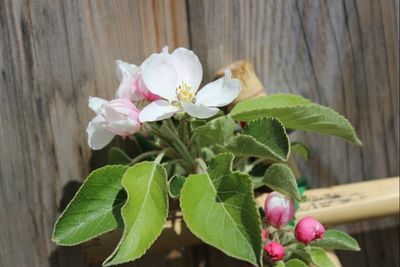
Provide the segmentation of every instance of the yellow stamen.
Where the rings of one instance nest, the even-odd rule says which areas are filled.
[[[188,86],[185,82],[182,82],[182,85],[179,85],[176,89],[176,93],[179,100],[179,101],[184,102],[191,102],[193,103],[195,99],[195,95],[192,93],[191,88],[192,87]]]

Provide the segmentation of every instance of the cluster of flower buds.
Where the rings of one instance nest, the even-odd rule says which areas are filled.
[[[264,205],[264,212],[266,216],[267,223],[278,230],[288,225],[294,217],[295,211],[295,205],[293,199],[287,197],[277,192],[273,192],[268,195]],[[308,216],[303,218],[296,224],[294,232],[297,241],[306,245],[314,240],[323,238],[325,230],[322,224],[314,218]],[[263,239],[266,243],[264,249],[267,258],[274,262],[281,260],[285,257],[285,248],[280,244],[278,240],[273,241],[268,239],[268,231],[263,230]]]

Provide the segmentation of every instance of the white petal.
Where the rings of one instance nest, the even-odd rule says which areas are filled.
[[[160,96],[171,101],[177,100],[176,94],[177,72],[173,65],[171,65],[168,61],[169,54],[163,52],[159,54],[153,54],[144,61],[141,67],[142,69],[142,77],[144,82],[147,87],[152,93]]]
[[[132,76],[138,71],[138,67],[136,65],[125,62],[121,60],[116,60],[116,71],[119,81],[121,81],[126,77]]]
[[[89,104],[88,105],[90,109],[91,109],[97,114],[99,113],[103,105],[104,104],[108,102],[107,100],[101,98],[95,97],[89,97],[89,101],[88,99]]]
[[[156,121],[157,121],[172,117],[175,113],[179,111],[179,108],[176,107],[172,105],[167,101],[163,100],[158,100],[150,103],[150,104],[143,108],[143,109],[139,114],[139,119],[141,122]]]
[[[240,81],[237,79],[231,79],[231,71],[225,71],[225,75],[221,78],[204,86],[196,95],[196,102],[208,106],[215,107],[219,107],[226,106],[239,96],[241,90]]]
[[[190,116],[195,117],[201,119],[209,118],[213,116],[218,113],[219,109],[217,108],[212,107],[208,107],[204,105],[197,103],[194,104],[190,103],[182,103],[183,107],[183,110],[189,114]]]
[[[116,134],[122,136],[127,136],[131,135],[140,130],[141,125],[138,121],[132,120],[121,120],[119,121],[114,121],[109,123],[106,127],[107,129]]]
[[[116,97],[130,99],[133,93],[132,90],[132,83],[134,82],[135,76],[139,69],[136,65],[127,63],[121,60],[116,60],[116,71],[119,81],[121,82],[118,88],[116,93]]]
[[[104,119],[101,115],[97,115],[93,120],[89,122],[87,129],[88,139],[88,143],[90,147],[94,150],[99,150],[103,148],[109,143],[111,142],[111,141],[115,135],[114,133],[110,132],[103,127]]]
[[[171,55],[169,61],[176,69],[178,74],[176,87],[180,85],[184,82],[190,87],[194,95],[196,93],[200,85],[202,78],[203,73],[202,66],[197,55],[193,51],[183,48],[177,48]]]

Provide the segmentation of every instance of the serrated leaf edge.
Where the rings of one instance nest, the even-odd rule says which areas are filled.
[[[227,255],[241,260],[248,261],[248,259],[236,256],[222,248],[218,247],[199,236],[191,227],[190,225],[185,222],[190,231],[197,237],[205,243],[214,247],[215,247],[223,252]],[[233,172],[232,169],[233,162],[234,156],[232,153],[228,152],[224,152],[217,155],[217,156],[223,154],[228,154],[230,155],[232,159],[230,163],[230,168],[231,174],[239,174],[247,176],[246,182],[250,190],[253,192],[253,186],[252,181],[251,181],[249,176],[243,173],[237,172],[238,171]],[[214,186],[208,173],[202,173],[198,174],[193,174],[188,176],[186,181],[182,188],[181,192],[185,191],[186,186],[187,188],[191,182],[191,181],[190,177],[200,175],[206,175],[210,181],[211,185],[212,185],[214,190],[216,190]],[[256,259],[258,260],[257,264],[261,264],[262,260],[262,247],[261,245],[260,252],[260,259]],[[254,197],[251,197],[253,206],[254,205],[255,209],[257,209],[256,201],[255,201]],[[184,220],[185,218],[185,212],[181,204],[181,209],[183,217]],[[182,192],[179,199],[181,203],[181,199],[183,196]],[[261,230],[261,225],[260,220],[257,220],[259,224]],[[254,264],[254,261],[250,263]],[[259,266],[261,265],[256,265]]]
[[[126,227],[124,227],[123,235],[122,235],[120,240],[117,246],[111,254],[106,258],[102,264],[102,266],[109,266],[114,265],[121,264],[133,261],[142,257],[147,251],[151,246],[158,238],[161,234],[163,229],[163,226],[161,229],[154,239],[154,241],[147,246],[140,255],[139,254],[136,258],[114,263],[109,261],[118,251],[121,245],[122,245],[122,241],[127,232],[127,231]],[[129,168],[133,168],[135,166],[146,163],[153,163],[154,167],[152,171],[153,175],[158,165],[162,169],[165,175],[167,178],[167,174],[165,169],[162,165],[154,163],[154,162],[147,161],[143,161],[139,163],[138,163],[131,167]],[[127,190],[125,190],[127,194],[127,199],[124,205],[121,209],[121,216],[125,226],[126,224],[126,222],[124,217],[122,214],[122,210],[124,207],[126,203],[128,203],[130,196]],[[167,213],[165,217],[167,221],[169,206],[168,195],[167,197]],[[126,173],[126,171],[121,181],[123,185],[124,189],[125,189],[123,182],[122,182]],[[153,179],[149,179],[150,181]],[[168,184],[165,185],[168,186]]]
[[[122,167],[126,169],[125,172],[129,167],[125,165],[121,165],[120,164],[116,165],[107,165],[103,167],[97,169],[91,172],[84,181],[79,188],[72,199],[60,215],[54,224],[51,240],[57,244],[57,245],[66,246],[72,246],[77,245],[92,239],[96,237],[111,231],[113,230],[109,230],[101,232],[94,236],[90,238],[83,239],[82,241],[74,243],[68,243],[68,244],[60,242],[59,241],[55,239],[56,226],[64,215],[64,214],[70,206],[74,201],[84,186],[88,181],[91,176],[98,172],[102,171],[103,169],[112,168]]]
[[[280,107],[268,108],[265,107],[255,108],[250,111],[245,111],[241,112],[239,116],[233,112],[235,109],[235,107],[229,115],[234,119],[236,120],[245,121],[250,121],[254,119],[255,118],[250,117],[251,119],[250,120],[247,116],[251,113],[255,111],[270,110],[279,110],[285,108],[298,108],[312,106],[320,107],[320,108],[328,110],[332,112],[337,116],[342,119],[349,128],[354,138],[349,139],[344,137],[338,136],[331,134],[318,132],[318,133],[324,134],[327,135],[334,136],[347,140],[356,145],[357,145],[361,146],[362,144],[361,140],[358,137],[356,132],[354,128],[348,120],[347,118],[333,109],[313,102],[307,98],[303,98],[309,100],[310,102],[309,104],[293,105],[284,106]],[[317,132],[318,131],[299,129],[303,131],[313,132]],[[240,102],[237,106],[241,103],[243,103],[247,101],[253,100],[255,99],[247,99],[247,100]],[[286,95],[284,94],[275,94],[271,96],[282,95]]]

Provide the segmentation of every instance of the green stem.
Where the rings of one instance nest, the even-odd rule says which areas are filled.
[[[195,168],[196,166],[196,162],[184,144],[173,130],[170,129],[167,123],[164,123],[162,130],[161,130],[155,126],[152,127],[152,132],[167,143],[168,144],[175,149],[175,150],[179,155],[179,156],[187,162],[189,166],[185,167],[191,168]]]
[[[159,153],[154,162],[157,164],[159,164],[164,156],[166,154],[162,151],[163,152]]]
[[[203,173],[207,172],[207,166],[203,159],[201,158],[197,158],[196,160],[198,164],[198,169],[200,169],[195,172],[197,173]]]
[[[160,153],[160,151],[147,151],[149,152],[145,152],[139,155],[133,159],[132,160],[129,164],[131,166],[132,166],[137,163],[149,157],[156,155]]]

